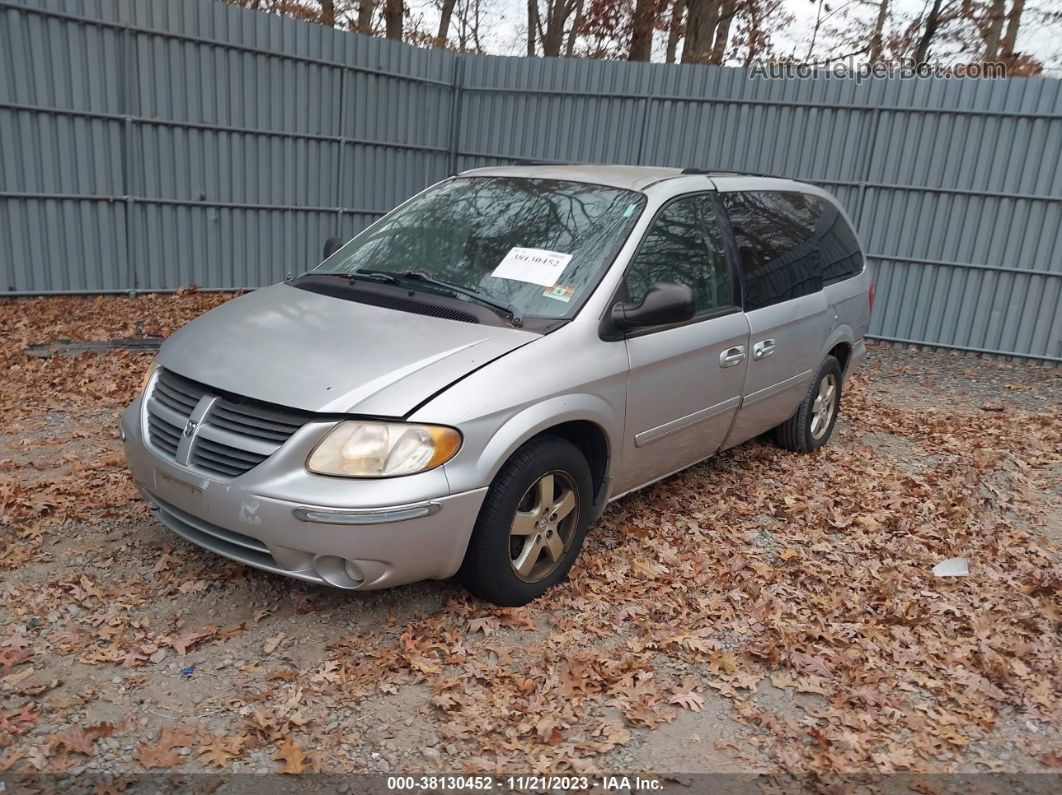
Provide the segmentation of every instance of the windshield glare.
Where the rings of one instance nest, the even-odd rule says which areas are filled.
[[[625,240],[644,206],[644,195],[611,187],[563,181],[502,177],[454,178],[421,194],[363,231],[319,266],[316,272],[339,273],[368,270],[400,274],[412,271],[510,303],[526,315],[550,318],[570,317],[588,295]],[[409,282],[410,289],[432,290]]]

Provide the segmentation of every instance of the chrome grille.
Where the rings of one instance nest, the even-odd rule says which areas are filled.
[[[165,369],[160,369],[152,385],[146,406],[149,443],[157,450],[178,463],[231,479],[249,471],[271,455],[314,415],[292,410],[217,391]]]

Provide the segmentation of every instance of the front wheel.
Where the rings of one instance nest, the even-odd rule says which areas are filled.
[[[843,373],[838,361],[833,355],[827,356],[811,384],[808,391],[793,417],[775,429],[775,441],[784,449],[802,452],[810,452],[826,444],[832,434],[840,407]]]
[[[500,606],[518,606],[528,603],[566,576],[580,550],[590,519],[592,483],[589,467],[582,453],[567,440],[547,435],[532,440],[517,451],[502,468],[489,489],[475,527],[458,576],[466,588],[478,597]]]

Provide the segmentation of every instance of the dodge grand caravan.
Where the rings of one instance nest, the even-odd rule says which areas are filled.
[[[175,533],[207,549],[264,570],[347,589],[371,589],[457,574],[472,593],[501,605],[523,605],[566,576],[588,530],[610,501],[769,430],[784,449],[809,452],[827,443],[837,418],[845,378],[861,361],[874,291],[858,240],[843,210],[829,193],[791,180],[677,169],[585,166],[508,166],[466,172],[426,189],[363,231],[309,272],[226,303],[188,324],[167,340],[145,378],[143,393],[123,414],[121,431],[132,476],[158,518]]]

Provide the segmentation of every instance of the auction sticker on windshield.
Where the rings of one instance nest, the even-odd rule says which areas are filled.
[[[565,268],[572,259],[572,255],[542,249],[514,247],[505,256],[492,273],[492,277],[520,281],[550,287],[557,283]]]

